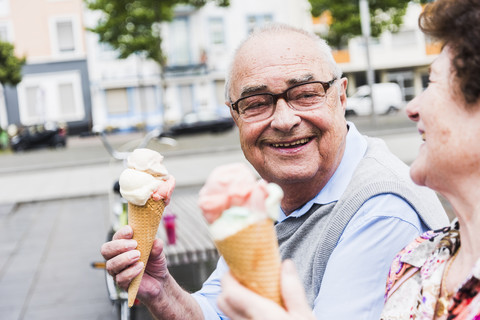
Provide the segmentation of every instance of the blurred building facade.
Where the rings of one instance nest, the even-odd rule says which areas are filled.
[[[57,122],[68,123],[69,129],[72,133],[83,131],[91,126],[91,107],[90,90],[83,19],[84,10],[82,0],[0,0],[0,39],[14,43],[17,56],[26,56],[27,62],[22,71],[23,75],[22,82],[15,87],[5,86],[0,108],[0,120],[3,128],[9,124],[24,125],[43,124],[49,122]]]
[[[121,61],[115,59],[115,54],[97,43],[94,35],[89,42],[95,50],[89,52],[89,60],[92,88],[94,123],[100,128],[128,129],[134,127],[168,125],[180,121],[185,114],[207,110],[223,114],[229,113],[224,104],[224,92],[225,76],[232,53],[237,46],[254,28],[273,21],[286,23],[322,34],[326,31],[331,20],[327,18],[311,18],[308,0],[233,0],[228,8],[220,8],[211,3],[200,9],[178,5],[173,22],[162,25],[164,51],[167,57],[167,63],[162,78],[157,64],[135,56]],[[423,7],[412,4],[408,8],[404,23],[398,33],[385,32],[379,39],[370,39],[370,54],[376,82],[395,82],[399,84],[405,101],[409,101],[426,87],[428,82],[428,67],[440,50],[438,46],[426,39],[419,29],[416,21]],[[361,36],[350,40],[346,50],[334,50],[334,56],[349,81],[348,93],[352,94],[358,86],[366,84],[366,66],[365,41]]]
[[[116,52],[106,45],[98,43],[98,35],[86,31],[85,27],[94,26],[100,13],[87,10],[81,0],[0,0],[0,38],[14,43],[18,56],[27,55],[27,63],[23,70],[23,81],[15,88],[7,86],[4,91],[5,99],[0,99],[0,124],[4,126],[11,123],[25,125],[51,121],[67,122],[72,134],[90,129],[125,131],[169,125],[180,121],[186,113],[207,111],[228,115],[228,110],[224,104],[224,83],[229,61],[235,48],[254,28],[273,21],[286,23],[322,34],[332,20],[325,18],[311,18],[309,0],[231,0],[230,7],[220,8],[210,3],[199,9],[184,5],[176,7],[174,20],[162,26],[164,52],[168,61],[162,73],[157,64],[140,56],[118,59]],[[385,33],[379,38],[370,40],[371,63],[376,75],[376,82],[397,82],[401,87],[406,102],[424,89],[428,81],[428,66],[439,52],[439,47],[425,38],[418,28],[417,19],[422,9],[420,5],[410,5],[404,23],[398,33]],[[359,37],[350,40],[348,48],[334,51],[334,56],[349,80],[349,93],[353,93],[356,87],[366,83],[365,39]]]
[[[312,24],[308,0],[232,0],[228,8],[221,8],[210,3],[199,9],[185,5],[176,7],[175,16],[172,22],[162,25],[163,49],[167,58],[167,62],[162,75],[158,66],[154,62],[145,60],[138,56],[131,56],[124,60],[115,59],[115,52],[103,45],[98,45],[98,36],[90,33],[87,38],[89,54],[89,70],[91,80],[94,123],[98,130],[109,129],[129,130],[133,128],[148,128],[176,123],[187,113],[208,111],[220,114],[229,114],[225,104],[224,93],[225,75],[230,56],[241,40],[255,27],[274,21],[278,21],[310,29]],[[98,17],[94,12],[86,13],[86,25],[93,25]]]
[[[441,49],[439,44],[424,36],[418,26],[418,18],[422,10],[422,5],[411,3],[408,7],[403,24],[397,33],[385,32],[378,38],[370,38],[369,45],[371,67],[375,74],[375,82],[394,82],[399,84],[405,101],[409,101],[424,90],[428,84],[428,68]],[[350,40],[347,49],[334,51],[334,56],[349,81],[348,93],[352,94],[358,86],[367,84],[366,73],[367,64],[365,39],[361,36]],[[320,34],[328,29],[329,19],[314,19],[314,31]]]

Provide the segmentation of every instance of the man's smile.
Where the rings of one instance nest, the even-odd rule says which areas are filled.
[[[298,146],[307,144],[311,139],[312,138],[301,138],[303,139],[296,140],[292,142],[284,143],[273,143],[270,145],[276,148],[285,148],[296,147]]]

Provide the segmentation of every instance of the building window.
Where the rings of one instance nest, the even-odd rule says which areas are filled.
[[[78,54],[82,52],[83,48],[80,35],[81,29],[78,16],[62,16],[51,18],[49,22],[50,31],[51,47],[52,53],[55,55],[61,55],[61,56]]]
[[[180,85],[179,88],[179,95],[180,107],[182,111],[183,115],[193,111],[193,89],[192,85]]]
[[[57,21],[56,25],[57,35],[58,50],[62,53],[75,52],[75,42],[74,38],[73,25],[72,21]]]
[[[21,122],[26,125],[42,123],[46,121],[75,121],[82,120],[85,116],[85,114],[82,91],[81,76],[78,71],[67,71],[56,73],[47,73],[31,74],[25,75],[21,83],[17,86],[18,94],[19,107]]]
[[[273,21],[273,18],[271,14],[264,14],[262,15],[251,15],[247,17],[247,23],[248,33],[252,33],[254,29],[262,27],[267,24]]]
[[[45,113],[44,106],[44,95],[41,93],[43,92],[39,85],[32,85],[25,88],[26,106],[27,113],[29,117],[39,119],[38,122],[42,122],[40,121],[41,115]]]
[[[76,103],[74,92],[74,88],[73,83],[69,82],[65,83],[60,83],[58,87],[58,91],[59,105],[61,109],[61,113],[67,115],[75,114],[75,113],[76,108],[77,110]]]
[[[215,90],[216,102],[217,106],[224,106],[225,104],[225,80],[216,80],[214,81],[215,85]]]
[[[190,42],[188,28],[188,22],[187,17],[178,17],[171,22],[169,26],[169,33],[170,51],[168,57],[168,65],[172,66],[179,65],[186,65],[190,64]]]
[[[210,18],[208,22],[209,31],[210,39],[210,43],[213,45],[221,45],[225,44],[224,29],[224,25],[223,20],[220,16],[215,18]]]
[[[145,113],[153,113],[157,111],[156,102],[156,94],[154,86],[142,86],[137,88],[135,91],[134,99],[136,108],[138,112]]]
[[[11,0],[0,0],[0,16],[6,16],[10,15],[10,6],[9,1]]]
[[[0,41],[7,42],[12,42],[13,39],[12,39],[10,31],[10,27],[9,24],[5,23],[0,23]]]
[[[120,115],[128,113],[128,103],[127,92],[126,88],[116,88],[114,89],[107,89],[105,92],[106,96],[107,110],[110,115]]]

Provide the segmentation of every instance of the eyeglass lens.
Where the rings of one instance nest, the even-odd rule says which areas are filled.
[[[325,100],[326,92],[323,84],[319,82],[312,82],[299,85],[289,88],[285,92],[278,94],[265,93],[263,94],[257,94],[240,99],[237,103],[239,114],[246,121],[257,121],[266,119],[273,115],[276,106],[277,100],[281,98],[285,99],[290,107],[298,111],[308,110],[319,107]]]

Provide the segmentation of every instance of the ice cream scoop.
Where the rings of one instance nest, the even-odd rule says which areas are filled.
[[[120,188],[120,192],[125,199],[129,202],[140,206],[145,205],[148,199],[152,196],[158,200],[162,199],[167,206],[175,186],[175,179],[170,175],[165,167],[162,163],[163,157],[158,152],[148,149],[142,148],[140,149],[135,149],[127,159],[127,164],[128,168],[121,173],[119,180]]]
[[[153,176],[158,176],[162,177],[164,176],[168,176],[168,172],[163,163],[164,158],[161,154],[150,149],[144,148],[140,148],[134,150],[132,154],[127,158],[127,167],[131,168],[135,170],[142,171],[152,175]]]
[[[233,163],[218,167],[210,174],[199,193],[199,205],[207,221],[210,225],[210,231],[215,239],[222,239],[257,221],[269,218],[275,222],[278,217],[280,206],[280,202],[283,196],[283,191],[278,185],[261,180],[257,180],[251,169],[245,164],[241,163]]]
[[[280,294],[280,258],[277,239],[273,223],[277,219],[280,208],[280,202],[283,196],[283,191],[278,185],[261,180],[257,180],[252,171],[243,163],[234,163],[216,168],[207,179],[205,184],[199,192],[199,205],[206,219],[210,223],[209,229],[217,248],[225,260],[232,274],[241,283],[252,290],[282,305]]]
[[[134,150],[127,160],[127,164],[128,168],[121,173],[119,181],[121,194],[128,202],[128,224],[133,228],[133,237],[138,243],[137,249],[140,251],[140,260],[146,266],[151,250],[165,207],[170,201],[171,196],[175,187],[175,179],[169,174],[162,162],[164,158],[158,152],[148,149],[143,148]],[[141,273],[133,279],[128,288],[128,304],[131,308],[135,300],[145,269],[145,266]]]

